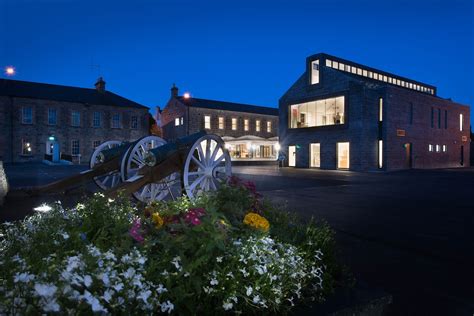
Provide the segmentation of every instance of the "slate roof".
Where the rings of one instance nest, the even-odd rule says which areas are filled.
[[[278,116],[278,109],[274,108],[244,104],[213,100],[203,99],[191,97],[192,98],[185,98],[182,96],[178,96],[177,99],[185,105],[194,107],[203,108],[241,112],[253,113],[267,115]]]
[[[95,89],[83,88],[50,84],[14,80],[4,79],[0,79],[0,96],[5,96],[29,98],[70,102],[99,105],[104,105],[149,109],[147,107],[125,98],[108,91],[100,92]]]

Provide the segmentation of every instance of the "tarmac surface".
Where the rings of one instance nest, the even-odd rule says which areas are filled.
[[[341,258],[357,279],[393,295],[393,303],[389,310],[388,315],[474,315],[474,168],[433,170],[415,170],[387,173],[360,173],[354,172],[283,168],[271,166],[234,167],[234,173],[245,179],[255,181],[258,190],[266,197],[275,202],[286,204],[289,210],[297,212],[303,216],[327,221],[335,230]],[[40,185],[86,170],[84,166],[51,166],[33,164],[5,165],[11,188]],[[8,198],[5,205],[0,208],[0,220],[5,221],[19,219],[31,212],[32,206],[58,198],[53,196],[33,199]],[[95,185],[91,185],[70,193],[62,198],[64,204],[73,204],[82,193],[95,190]]]

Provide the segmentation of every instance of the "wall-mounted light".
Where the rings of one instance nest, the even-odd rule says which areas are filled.
[[[274,146],[275,150],[278,151],[281,149],[281,145],[278,143],[277,142]]]

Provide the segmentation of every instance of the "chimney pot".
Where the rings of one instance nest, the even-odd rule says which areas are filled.
[[[176,98],[178,95],[178,89],[174,83],[173,84],[173,85],[171,89],[171,96],[172,98]]]
[[[96,84],[95,82],[95,87],[97,91],[101,92],[105,92],[105,88],[106,82],[102,79],[104,78],[100,77],[97,80]]]

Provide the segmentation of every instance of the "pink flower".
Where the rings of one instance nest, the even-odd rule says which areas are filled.
[[[185,222],[194,226],[199,225],[201,224],[201,220],[199,218],[205,215],[206,215],[206,213],[205,209],[201,208],[190,208],[184,217]]]
[[[140,230],[141,226],[141,224],[140,219],[135,219],[133,222],[132,226],[129,231],[130,236],[135,240],[140,243],[141,243],[144,241],[144,237],[142,235]]]

